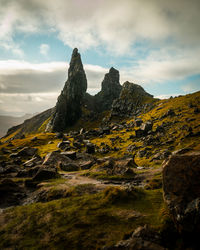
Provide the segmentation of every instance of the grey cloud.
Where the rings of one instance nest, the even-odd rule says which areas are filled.
[[[114,53],[121,53],[130,52],[131,45],[139,41],[144,39],[151,43],[159,43],[164,41],[167,43],[170,41],[176,42],[178,46],[199,46],[200,34],[199,30],[200,18],[199,12],[200,6],[199,0],[178,0],[174,1],[170,0],[166,1],[148,0],[124,0],[123,2],[112,0],[107,1],[105,0],[100,1],[88,0],[83,2],[71,0],[50,0],[46,1],[32,0],[27,1],[23,0],[14,1],[8,0],[2,8],[1,19],[12,9],[14,13],[13,22],[9,23],[8,28],[9,30],[8,35],[12,35],[11,31],[18,30],[29,32],[45,31],[50,32],[52,29],[58,32],[58,37],[66,44],[72,47],[78,46],[86,49],[97,46],[100,44]]]

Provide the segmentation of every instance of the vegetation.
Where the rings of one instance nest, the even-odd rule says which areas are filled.
[[[102,164],[96,164],[90,169],[77,173],[82,177],[87,177],[110,182],[118,181],[125,182],[134,180],[139,177],[142,179],[142,188],[135,188],[129,189],[126,185],[105,187],[104,182],[99,188],[93,184],[71,185],[69,179],[61,178],[40,183],[41,190],[48,190],[47,201],[43,203],[37,202],[32,204],[10,208],[0,214],[0,249],[42,249],[46,248],[53,249],[76,249],[97,249],[103,246],[109,246],[130,234],[139,226],[148,224],[163,234],[166,240],[175,237],[174,228],[167,207],[163,204],[161,166],[163,160],[162,155],[165,151],[169,153],[182,148],[187,148],[191,150],[200,150],[200,111],[200,91],[193,94],[156,102],[153,109],[139,117],[144,122],[153,121],[153,126],[151,136],[147,135],[151,140],[148,144],[142,137],[137,139],[135,131],[140,128],[134,125],[135,119],[126,119],[122,123],[126,125],[122,128],[111,130],[111,134],[105,134],[100,137],[92,137],[90,141],[96,145],[96,151],[93,155],[98,158],[109,157],[119,158],[125,156],[134,156],[135,161],[140,168],[134,167],[133,174],[108,174],[107,169],[99,168]],[[12,151],[28,146],[38,148],[39,155],[43,157],[48,153],[58,149],[57,145],[61,140],[56,137],[54,133],[42,133],[45,124],[44,122],[37,134],[26,134],[24,139],[13,139],[17,131],[7,137],[1,139],[0,154],[3,148]],[[97,121],[90,122],[89,120],[85,123],[87,130],[98,126],[103,117],[99,117]],[[26,178],[12,178],[16,183],[23,183]],[[83,125],[83,121],[79,121],[72,129],[79,129]],[[5,161],[9,159],[9,153],[3,155]],[[74,138],[67,136],[72,146]],[[105,153],[100,150],[106,147],[110,148]],[[83,146],[78,150],[85,151],[87,147]],[[84,115],[89,115],[86,109]],[[31,140],[36,136],[38,140]],[[106,112],[103,116],[109,116]]]
[[[70,197],[45,203],[37,203],[25,206],[12,208],[1,214],[0,245],[0,249],[11,248],[14,246],[18,249],[43,249],[47,247],[51,249],[64,249],[70,247],[70,249],[93,249],[114,243],[120,239],[123,239],[124,235],[129,233],[139,225],[148,224],[158,228],[161,224],[157,216],[162,206],[162,194],[160,190],[154,191],[148,191],[136,190],[129,194],[124,190],[114,187],[110,188],[96,194],[86,194],[81,196],[77,196],[77,188],[72,192]],[[86,188],[82,186],[78,187],[79,191]]]

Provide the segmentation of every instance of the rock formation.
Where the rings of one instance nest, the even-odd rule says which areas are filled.
[[[126,81],[123,85],[123,86],[122,90],[118,99],[114,100],[113,104],[112,105],[111,116],[122,116],[120,117],[127,116],[132,116],[137,114],[143,109],[147,107],[149,102],[152,103],[153,97],[153,96],[149,94],[139,85]]]
[[[179,232],[183,233],[185,232],[199,235],[200,229],[200,181],[200,152],[192,152],[184,154],[179,153],[173,154],[168,161],[164,164],[163,169],[163,184],[164,198],[169,208],[176,226]]]
[[[102,82],[101,90],[95,97],[97,103],[97,107],[99,111],[109,110],[111,108],[113,101],[119,97],[122,87],[119,82],[119,71],[112,67],[111,69],[110,67],[109,73],[105,74],[104,80]]]
[[[50,122],[50,126],[53,131],[63,131],[67,127],[72,125],[80,118],[81,114],[81,106],[83,97],[86,92],[87,88],[87,81],[85,73],[83,67],[80,55],[76,47],[73,51],[69,69],[68,72],[68,79],[59,97],[58,98],[52,120]]]

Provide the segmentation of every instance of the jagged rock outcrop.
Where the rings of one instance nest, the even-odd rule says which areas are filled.
[[[105,74],[104,80],[102,82],[101,90],[96,96],[95,94],[95,98],[97,105],[98,111],[102,112],[100,111],[108,110],[111,108],[113,101],[119,97],[122,87],[119,82],[119,71],[112,67],[111,69],[110,67],[109,73]]]
[[[119,98],[113,101],[111,112],[111,117],[118,116],[122,117],[129,116],[137,115],[138,113],[146,108],[151,104],[153,100],[153,96],[148,93],[139,85],[126,81],[123,85]]]
[[[86,92],[87,88],[87,81],[86,76],[78,49],[74,48],[72,55],[70,65],[68,72],[68,79],[58,99],[55,107],[37,115],[18,126],[9,129],[7,135],[11,134],[17,131],[14,138],[20,138],[25,134],[48,131],[59,132],[65,131],[67,128],[73,126],[80,118],[84,128],[84,121],[89,121],[102,120],[101,116],[103,111],[111,111],[111,118],[115,116],[120,117],[131,116],[140,113],[141,111],[148,110],[149,107],[155,99],[140,86],[129,82],[124,83],[123,88],[120,84],[119,79],[119,71],[112,67],[105,76],[102,82],[101,91],[94,96],[92,96]]]
[[[87,89],[87,81],[84,69],[82,64],[81,57],[76,47],[73,51],[69,69],[68,72],[68,79],[59,97],[58,98],[53,117],[50,122],[50,128],[54,131],[64,131],[67,127],[72,125],[80,118],[81,114],[81,110],[82,99]]]

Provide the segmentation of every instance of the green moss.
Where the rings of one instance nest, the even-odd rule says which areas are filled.
[[[13,208],[6,211],[1,215],[2,226],[0,230],[0,245],[1,249],[16,247],[19,249],[43,249],[47,247],[51,249],[66,249],[70,244],[70,249],[92,249],[112,244],[123,238],[123,236],[133,230],[139,225],[146,223],[154,226],[158,226],[157,216],[162,204],[162,196],[161,192],[143,191],[137,190],[132,193],[127,194],[126,191],[118,188],[109,188],[104,191],[94,194],[85,194],[81,196],[70,196],[69,198],[43,203],[39,203]],[[128,219],[126,215],[128,210],[130,214],[137,210],[142,215]],[[118,216],[125,211],[124,216]]]

